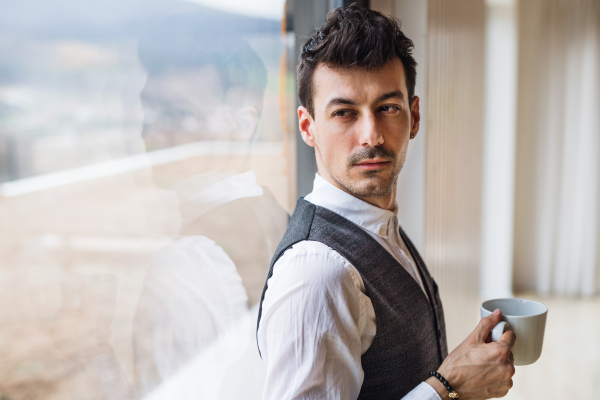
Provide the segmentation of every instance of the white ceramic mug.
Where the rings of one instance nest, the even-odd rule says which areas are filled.
[[[526,365],[534,363],[541,356],[546,320],[548,309],[545,305],[535,301],[513,298],[507,298],[503,299],[495,299],[486,301],[481,304],[480,310],[482,318],[486,317],[492,313],[496,308],[502,311],[502,321],[493,328],[492,333],[492,341],[497,342],[504,331],[509,330],[515,332],[517,338],[514,346],[512,350],[514,357],[514,365]]]

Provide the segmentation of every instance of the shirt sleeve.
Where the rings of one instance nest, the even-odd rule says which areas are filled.
[[[339,399],[357,399],[364,378],[361,363],[361,335],[360,326],[366,325],[359,320],[365,317],[360,288],[350,270],[348,261],[323,244],[312,242],[301,242],[285,253],[275,265],[263,303],[263,312],[258,331],[259,346],[267,371],[262,400],[304,399],[308,400]]]
[[[401,399],[403,400],[442,400],[436,390],[426,382],[423,382],[410,392]]]

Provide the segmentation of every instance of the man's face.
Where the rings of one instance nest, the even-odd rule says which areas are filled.
[[[258,117],[255,107],[246,106],[243,88],[235,87],[224,91],[221,77],[214,65],[208,65],[201,68],[166,71],[160,74],[150,74],[141,95],[144,112],[144,125],[142,136],[148,152],[196,142],[215,141],[248,141],[255,129]],[[237,169],[238,158],[219,156],[211,158],[209,163],[203,159],[190,159],[172,166],[153,166],[153,180],[156,185],[169,190],[174,184],[191,176],[211,170],[223,172]]]
[[[358,197],[365,198],[383,196],[392,192],[405,159],[411,134],[416,135],[419,125],[418,97],[414,98],[410,107],[403,65],[396,57],[379,70],[368,70],[357,68],[333,69],[322,64],[317,67],[313,76],[314,92],[314,116],[310,115],[303,106],[299,109],[300,127],[305,141],[315,148],[320,175],[342,189]]]
[[[230,126],[223,121],[223,115],[232,114],[224,100],[225,96],[222,87],[221,80],[214,66],[211,65],[193,70],[181,70],[169,71],[156,75],[149,75],[147,82],[141,94],[144,111],[144,129],[142,135],[145,142],[147,151],[151,151],[198,141],[227,139],[230,133]]]

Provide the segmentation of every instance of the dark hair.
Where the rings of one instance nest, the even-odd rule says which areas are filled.
[[[310,114],[314,117],[314,93],[313,76],[317,66],[321,63],[334,68],[340,68],[359,67],[368,70],[381,68],[394,57],[398,57],[402,62],[405,72],[409,101],[412,102],[416,80],[416,69],[417,63],[412,55],[413,43],[400,29],[400,25],[397,20],[373,10],[361,8],[353,4],[349,6],[337,8],[329,12],[326,17],[326,21],[310,35],[301,50],[297,75],[299,97],[302,105],[307,108]]]
[[[187,70],[199,68],[208,65],[214,65],[219,73],[222,83],[224,96],[230,88],[239,87],[254,98],[253,105],[260,116],[262,106],[262,102],[267,80],[267,71],[261,59],[235,31],[235,26],[222,19],[215,22],[208,20],[206,16],[198,13],[173,15],[153,25],[141,36],[138,46],[138,51],[140,62],[149,74],[175,73],[179,70]],[[215,28],[219,23],[219,29]]]

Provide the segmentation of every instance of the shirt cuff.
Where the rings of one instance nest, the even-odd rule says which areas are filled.
[[[425,382],[423,382],[401,399],[403,400],[442,400],[435,389],[432,386]]]

